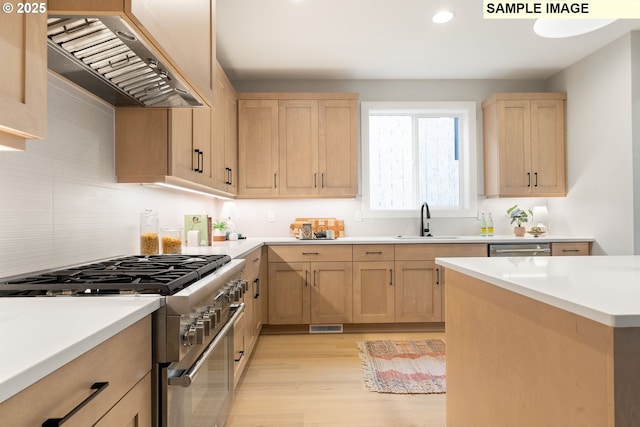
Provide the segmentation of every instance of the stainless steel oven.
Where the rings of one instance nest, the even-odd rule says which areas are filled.
[[[233,355],[234,323],[245,307],[241,304],[235,308],[233,313],[216,336],[200,354],[195,361],[174,363],[165,368],[162,375],[166,376],[165,387],[167,409],[166,413],[168,426],[212,427],[224,427],[232,402],[234,385],[233,377],[234,367]]]
[[[0,296],[25,297],[76,295],[83,298],[119,294],[156,294],[163,297],[163,305],[152,317],[152,398],[154,427],[223,427],[233,398],[233,328],[235,321],[245,308],[239,301],[248,289],[247,281],[239,280],[246,261],[232,258],[225,255],[158,255],[154,256],[129,256],[16,277],[0,284]]]

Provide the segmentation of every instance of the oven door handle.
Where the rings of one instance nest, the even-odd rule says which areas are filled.
[[[184,387],[189,387],[192,383],[202,367],[204,366],[220,342],[226,337],[235,322],[244,310],[244,303],[240,303],[235,312],[206,349],[198,358],[192,366],[181,375],[176,377],[170,377],[168,380],[170,385],[178,385]]]

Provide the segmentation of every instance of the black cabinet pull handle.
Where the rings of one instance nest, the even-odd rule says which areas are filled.
[[[390,277],[390,281],[389,285],[392,286],[393,286],[393,269],[389,269]]]
[[[528,183],[527,186],[530,187],[531,185],[531,174],[529,171],[527,174]]]
[[[52,418],[45,421],[42,425],[42,427],[57,427],[68,421],[72,417],[81,409],[108,387],[109,382],[96,382],[90,388],[95,391],[67,414],[62,418]]]
[[[244,356],[245,352],[242,350],[240,351],[238,351],[239,357],[236,359],[233,360],[236,362],[240,362]]]
[[[225,169],[227,173],[227,176],[225,184],[230,185],[232,185],[232,169],[227,167]]]
[[[533,186],[538,187],[538,173],[536,172],[534,173],[535,179],[535,185]]]
[[[260,296],[260,280],[261,279],[257,278],[255,279],[254,280],[255,286],[255,290],[254,299],[258,299]]]
[[[203,157],[204,152],[198,149],[194,149],[195,154],[196,152],[197,158],[197,164],[195,168],[194,167],[194,171],[199,173],[203,173],[203,166],[204,162]]]

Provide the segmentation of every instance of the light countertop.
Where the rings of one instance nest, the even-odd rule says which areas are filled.
[[[441,244],[484,243],[488,244],[499,243],[538,243],[561,242],[593,242],[594,238],[582,236],[546,235],[536,238],[532,236],[518,237],[511,235],[503,235],[488,237],[460,235],[462,236],[440,236],[425,238],[417,236],[410,238],[399,238],[395,236],[376,236],[368,237],[364,236],[344,237],[331,240],[314,239],[308,240],[302,240],[291,237],[271,237],[242,239],[237,241],[214,242],[212,246],[192,247],[182,247],[182,253],[187,254],[201,255],[212,254],[226,254],[234,258],[241,258],[253,250],[264,245],[277,245],[312,244],[333,245],[382,244]]]
[[[571,257],[473,258],[436,258],[436,264],[481,280],[539,301],[612,327],[640,327],[640,256],[594,256],[584,257]]]
[[[63,297],[15,298],[0,298],[0,335],[2,342],[0,357],[0,403],[17,393],[138,321],[159,308],[162,300],[160,296],[122,296],[112,297],[107,296],[98,298]]]

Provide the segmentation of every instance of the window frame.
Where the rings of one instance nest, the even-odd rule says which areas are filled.
[[[443,218],[450,217],[477,217],[477,165],[478,159],[477,150],[476,115],[477,103],[473,101],[454,101],[450,102],[361,102],[361,146],[362,160],[361,164],[362,184],[362,214],[364,218],[411,218],[416,217],[419,206],[415,209],[397,210],[385,210],[371,209],[370,200],[369,116],[373,113],[429,115],[439,114],[454,115],[459,118],[459,133],[460,189],[461,203],[458,208],[430,207],[431,216]]]

